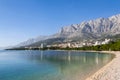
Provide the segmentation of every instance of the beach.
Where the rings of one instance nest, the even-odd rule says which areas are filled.
[[[107,53],[114,54],[115,56],[113,60],[108,63],[108,64],[103,67],[91,76],[86,79],[87,80],[120,80],[120,51],[102,51],[100,52]]]

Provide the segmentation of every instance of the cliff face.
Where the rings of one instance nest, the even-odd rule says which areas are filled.
[[[102,37],[103,33],[105,35],[113,35],[120,34],[120,14],[118,15],[117,15],[107,18],[99,18],[95,20],[91,20],[86,22],[83,22],[79,24],[75,24],[67,27],[63,27],[59,33],[58,32],[59,36],[60,37],[72,38],[75,37],[82,37],[80,38],[85,37],[85,35],[100,37]]]

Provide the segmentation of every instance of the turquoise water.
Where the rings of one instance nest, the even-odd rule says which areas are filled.
[[[109,54],[105,54],[89,52],[84,52],[66,51],[34,51],[30,50],[26,51],[8,51],[2,50],[4,51],[0,51],[0,80],[83,80],[88,76],[106,64],[113,58],[113,55]]]

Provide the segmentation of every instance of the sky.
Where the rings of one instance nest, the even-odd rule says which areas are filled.
[[[41,35],[50,35],[55,33],[59,31],[61,27],[66,26],[73,24],[78,24],[83,21],[87,21],[93,19],[95,19],[101,17],[108,17],[113,15],[120,14],[120,0],[0,0],[0,47],[11,46],[15,45],[26,40],[30,38],[34,38]]]

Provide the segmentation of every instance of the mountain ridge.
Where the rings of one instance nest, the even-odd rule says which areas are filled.
[[[71,41],[77,39],[75,40],[91,39],[97,39],[103,37],[103,38],[107,36],[113,36],[119,34],[120,34],[120,14],[119,14],[106,18],[99,18],[92,20],[82,22],[79,24],[71,24],[70,26],[62,27],[58,33],[57,31],[57,33],[46,37],[42,37],[42,39],[36,39],[38,38],[33,39],[33,42],[31,43],[26,44],[29,45],[30,45],[43,42],[44,44],[44,40],[47,41],[45,40],[50,40],[52,39],[54,41],[55,38],[57,40],[61,38],[61,40],[66,41]],[[27,46],[25,45],[20,45],[23,46]],[[53,43],[54,43],[54,42],[50,42]],[[35,43],[34,41],[35,39]]]

